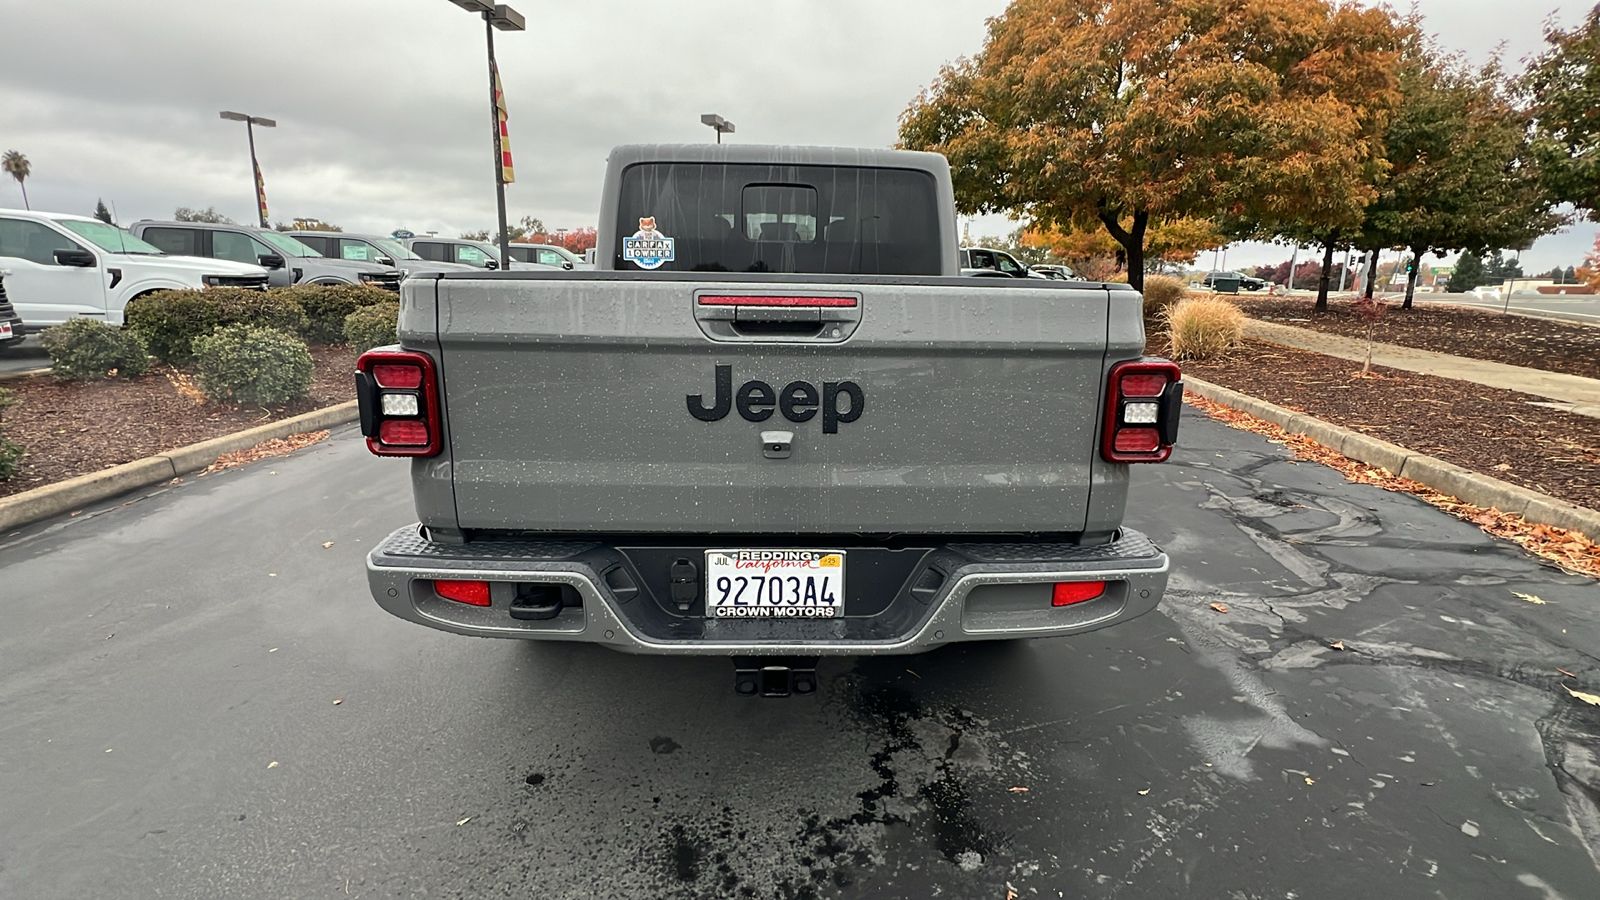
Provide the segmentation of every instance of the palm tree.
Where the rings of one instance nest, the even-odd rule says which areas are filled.
[[[0,159],[0,169],[9,174],[17,181],[22,191],[25,207],[31,210],[26,192],[25,180],[31,173],[31,163],[21,152],[14,150],[7,150]]]

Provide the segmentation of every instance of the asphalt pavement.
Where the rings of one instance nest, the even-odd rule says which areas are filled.
[[[1544,295],[1528,292],[1518,292],[1510,298],[1509,303],[1503,298],[1480,298],[1470,294],[1416,294],[1416,301],[1470,306],[1496,311],[1505,311],[1523,315],[1564,320],[1600,326],[1600,295]]]
[[[48,355],[36,337],[31,336],[6,342],[7,346],[0,347],[0,378],[7,374],[48,367],[50,363]]]
[[[1173,463],[1136,468],[1130,518],[1173,554],[1173,588],[1161,609],[1130,624],[1077,638],[958,646],[915,657],[823,661],[819,695],[773,701],[736,696],[726,660],[632,657],[596,647],[468,639],[391,619],[368,598],[361,562],[368,547],[413,517],[403,462],[370,458],[349,429],[292,457],[163,486],[0,538],[0,897],[996,898],[1227,898],[1418,897],[1592,900],[1600,891],[1600,711],[1563,693],[1560,684],[1600,688],[1600,591],[1409,497],[1350,483],[1261,439],[1191,416]]]

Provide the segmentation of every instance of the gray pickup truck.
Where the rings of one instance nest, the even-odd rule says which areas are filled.
[[[378,604],[400,618],[463,635],[593,642],[638,653],[732,656],[740,693],[774,695],[814,691],[817,657],[921,652],[950,642],[1071,635],[1125,622],[1154,608],[1167,585],[1168,558],[1143,535],[1122,526],[1131,463],[1165,461],[1175,443],[1183,387],[1175,364],[1145,357],[1141,295],[1120,284],[961,277],[949,167],[940,155],[913,152],[790,147],[668,145],[618,147],[608,160],[595,270],[442,274],[405,281],[397,345],[365,353],[356,366],[362,430],[373,454],[409,457],[418,522],[399,529],[368,554],[369,585]]]

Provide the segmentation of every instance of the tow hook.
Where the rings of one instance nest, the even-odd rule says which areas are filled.
[[[817,687],[816,667],[819,657],[734,657],[736,693],[747,696],[785,697],[795,694],[804,695],[814,693]]]

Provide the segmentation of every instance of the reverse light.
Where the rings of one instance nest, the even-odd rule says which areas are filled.
[[[1109,371],[1101,448],[1102,459],[1114,463],[1161,462],[1169,457],[1176,439],[1183,389],[1180,370],[1174,363],[1159,359],[1139,359],[1116,364]]]
[[[491,606],[490,589],[488,581],[472,580],[435,580],[434,587],[436,593],[445,599],[480,607]]]
[[[415,416],[419,414],[419,397],[413,393],[391,392],[382,392],[381,397],[381,411],[384,416]]]
[[[1057,607],[1067,606],[1098,598],[1105,593],[1106,581],[1084,581],[1082,582],[1060,582],[1053,585],[1052,606]]]

